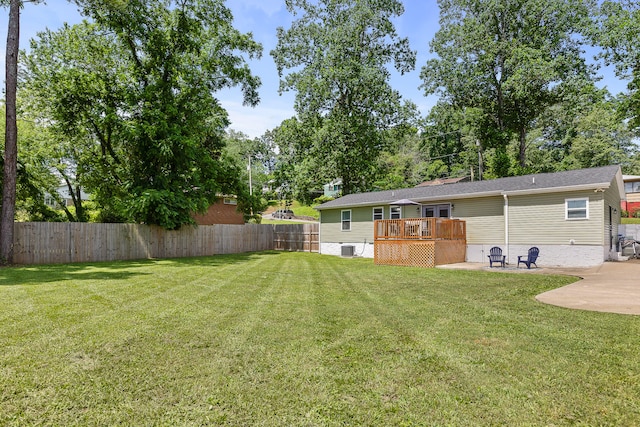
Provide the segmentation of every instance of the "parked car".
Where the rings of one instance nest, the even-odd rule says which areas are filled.
[[[294,215],[292,210],[286,209],[282,210],[276,210],[272,215],[273,218],[278,219],[292,219]]]

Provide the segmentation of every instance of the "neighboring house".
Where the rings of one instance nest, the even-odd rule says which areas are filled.
[[[470,181],[470,177],[459,177],[455,178],[440,178],[430,181],[423,182],[417,185],[416,186],[416,187],[420,187],[438,185],[450,184],[462,182],[468,182]]]
[[[67,207],[74,206],[73,201],[71,194],[67,185],[59,185],[56,190],[61,199],[62,199]],[[60,207],[54,197],[50,194],[45,194],[44,199],[44,203],[48,206],[53,209],[58,209]],[[90,195],[81,190],[80,193],[81,200],[85,201],[90,199]]]
[[[638,211],[640,211],[640,176],[628,175],[623,175],[624,186],[624,190],[626,195],[626,200],[621,201],[621,208],[627,211],[631,217]]]
[[[342,190],[342,181],[341,179],[337,179],[323,186],[323,195],[326,197],[338,197]]]
[[[237,198],[233,196],[220,196],[215,203],[211,205],[205,214],[194,214],[193,217],[198,225],[231,224],[245,224],[243,214],[237,210]]]
[[[425,217],[442,217],[466,220],[467,245],[466,258],[468,262],[486,262],[489,249],[494,246],[501,247],[508,263],[516,265],[518,255],[526,255],[529,247],[536,246],[540,248],[539,266],[593,266],[615,257],[621,201],[624,197],[622,175],[618,165],[597,168],[513,177],[490,180],[431,186],[348,195],[316,207],[320,212],[320,253],[341,255],[343,245],[354,245],[356,256],[373,257],[374,220]]]

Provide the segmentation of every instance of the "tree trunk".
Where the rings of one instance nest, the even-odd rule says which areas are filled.
[[[17,123],[16,108],[17,74],[19,43],[20,0],[10,0],[10,7],[6,49],[6,124],[3,181],[1,218],[0,219],[0,262],[7,264],[11,263],[13,258],[13,242],[16,194],[17,162]]]
[[[522,168],[526,167],[526,130],[524,126],[520,128],[519,135],[519,164]]]

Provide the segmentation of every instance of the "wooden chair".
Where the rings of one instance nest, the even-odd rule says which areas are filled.
[[[492,268],[494,263],[500,264],[500,266],[504,268],[506,260],[506,256],[502,255],[502,249],[499,247],[492,247],[489,252],[490,254],[488,256],[490,264],[490,268]]]
[[[535,247],[531,247],[528,252],[528,255],[524,256],[518,256],[518,268],[521,262],[522,263],[526,265],[528,269],[530,269],[532,264],[536,266],[536,268],[538,267],[536,263],[537,258],[539,254],[539,248]]]

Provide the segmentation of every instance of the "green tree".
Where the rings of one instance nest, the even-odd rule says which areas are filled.
[[[407,120],[407,109],[402,106],[400,94],[389,85],[390,73],[386,66],[392,63],[401,74],[415,68],[415,52],[410,49],[408,40],[397,35],[392,19],[405,12],[402,3],[397,0],[320,0],[314,3],[304,0],[286,0],[287,9],[297,18],[289,29],[277,28],[278,44],[272,52],[280,77],[280,91],[296,90],[295,109],[302,126],[308,129],[308,137],[299,142],[293,141],[296,153],[304,153],[304,161],[295,164],[302,192],[308,193],[311,187],[317,188],[335,178],[342,178],[344,194],[370,189],[376,175],[375,165],[385,143],[383,131]]]
[[[518,143],[517,159],[521,167],[526,167],[527,132],[534,127],[535,121],[547,108],[560,100],[566,82],[577,77],[588,81],[592,75],[581,55],[581,43],[577,33],[583,30],[593,6],[591,0],[507,0],[498,2],[490,0],[439,0],[441,26],[431,43],[431,51],[438,56],[429,60],[421,72],[425,94],[439,94],[443,101],[462,111],[471,108],[475,110],[475,132],[484,149],[496,148],[497,158],[504,159],[510,142],[514,137]],[[500,166],[502,174],[510,169]]]
[[[455,177],[471,176],[475,179],[480,179],[480,168],[479,153],[481,149],[477,144],[479,138],[476,131],[477,109],[470,108],[460,109],[444,100],[437,103],[431,110],[425,120],[422,136],[422,148],[428,161],[434,163],[425,170],[424,181],[448,176]]]
[[[394,189],[410,187],[415,185],[425,180],[430,176],[429,171],[431,164],[428,160],[428,156],[422,148],[423,141],[416,127],[402,127],[389,130],[386,137],[388,141],[385,145],[386,149],[382,153],[377,164],[378,175],[375,185],[375,189]]]
[[[633,142],[633,136],[625,123],[620,121],[614,108],[603,103],[595,107],[586,115],[578,120],[575,127],[576,135],[571,145],[570,154],[564,161],[572,168],[585,168],[619,164],[625,173],[630,173],[634,168],[630,161],[637,153],[637,147]]]
[[[205,211],[219,193],[232,193],[249,196],[240,179],[238,168],[224,153],[224,129],[228,123],[226,113],[214,95],[222,88],[241,86],[247,106],[257,104],[259,79],[251,74],[245,59],[261,56],[261,45],[253,40],[251,34],[242,34],[232,27],[232,15],[222,0],[130,0],[109,2],[77,1],[94,22],[43,33],[33,45],[28,59],[25,86],[35,98],[35,110],[44,111],[58,133],[79,148],[77,164],[80,179],[95,195],[102,209],[116,220],[124,219],[173,229],[192,222],[191,213]]]
[[[47,134],[36,123],[24,120],[17,120],[18,134],[18,155],[16,171],[16,191],[15,214],[16,219],[31,221],[60,221],[65,219],[56,212],[44,204],[45,194],[57,195],[55,191],[60,182],[49,166],[49,157],[47,152],[42,149],[43,143],[47,138]],[[0,123],[0,143],[4,144],[4,134],[5,128],[4,123]],[[0,114],[4,114],[5,107],[0,105]],[[0,165],[4,162],[0,156]]]
[[[602,2],[596,28],[592,35],[593,40],[604,49],[603,56],[607,65],[614,65],[617,76],[628,81],[628,91],[621,106],[621,110],[624,117],[630,119],[630,126],[635,129],[640,128],[640,48],[640,4],[634,0],[619,0],[615,1],[606,1]]]
[[[275,183],[279,189],[279,195],[281,199],[288,201],[295,199],[308,205],[320,194],[321,183],[330,181],[323,172],[323,166],[319,158],[307,155],[312,150],[314,129],[305,125],[295,117],[285,120],[275,129],[271,132],[273,140],[278,151],[274,176]]]

